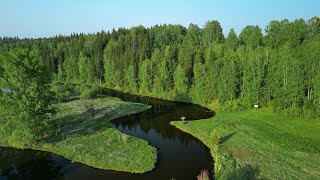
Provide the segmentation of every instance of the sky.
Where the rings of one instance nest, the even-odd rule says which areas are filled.
[[[133,26],[141,25],[148,27],[158,24],[179,24],[187,26],[191,23],[196,24],[202,28],[207,20],[219,20],[225,34],[232,28],[239,34],[244,27],[248,25],[259,25],[264,30],[267,24],[272,20],[279,20],[286,19],[293,20],[299,18],[307,20],[314,16],[320,16],[320,0],[213,0],[0,0],[0,37],[10,37],[17,36],[21,38],[28,38],[49,37],[60,34],[64,35],[68,35],[74,32],[79,33],[94,33],[102,30],[107,31],[121,27],[129,28]]]

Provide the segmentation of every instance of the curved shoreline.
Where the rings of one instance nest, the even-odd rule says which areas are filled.
[[[73,134],[67,135],[61,139],[50,142],[45,142],[46,140],[33,145],[27,149],[50,153],[67,159],[73,162],[77,162],[94,168],[106,170],[111,170],[123,172],[138,173],[144,173],[152,170],[155,166],[157,158],[157,150],[146,141],[135,137],[125,135],[116,129],[108,126],[111,120],[112,121],[123,117],[130,116],[146,111],[151,108],[151,106],[121,101],[116,98],[107,98],[117,105],[111,108],[116,108],[113,112],[107,113],[97,120],[96,121],[106,121],[100,125],[105,128],[92,133],[79,134]],[[125,150],[129,150],[128,154],[136,157],[132,160],[122,160],[117,157],[106,157],[111,153],[118,153]],[[118,141],[113,143],[101,145],[98,144],[94,141],[100,141],[104,139],[110,140],[110,136],[115,138],[111,141]],[[76,121],[82,122],[80,118],[72,119],[68,113],[66,121]],[[129,111],[120,109],[123,105],[135,107]],[[105,163],[101,159],[105,158],[113,161],[116,163]],[[20,147],[16,147],[7,143],[2,146],[5,147],[10,147],[20,149]],[[147,156],[137,156],[139,152],[145,152]],[[101,98],[95,101],[105,102],[105,98]],[[114,115],[110,118],[104,118],[104,116],[110,116],[114,111]],[[132,146],[140,145],[131,152]],[[127,166],[131,161],[134,162],[134,166]],[[146,166],[138,166],[141,162]],[[95,107],[95,109],[103,108],[103,106],[99,107]],[[88,130],[94,131],[90,126]],[[108,148],[113,148],[114,150],[109,151]],[[89,119],[85,121],[95,121],[90,119]],[[65,126],[70,125],[66,122]],[[61,117],[57,117],[53,119],[58,119]],[[60,132],[64,134],[69,132]],[[72,128],[71,132],[76,128]],[[126,143],[122,138],[125,138]],[[76,116],[80,116],[77,113]],[[117,140],[118,137],[121,140]],[[94,157],[98,156],[98,158]]]
[[[135,174],[105,171],[101,171],[104,175],[106,177],[113,179],[166,179],[170,178],[181,179],[192,179],[196,177],[203,168],[211,171],[213,165],[209,150],[201,141],[186,133],[170,125],[170,121],[180,119],[183,115],[189,118],[187,120],[208,118],[214,116],[213,112],[209,112],[207,108],[195,104],[178,102],[149,97],[145,97],[133,95],[129,95],[124,93],[111,90],[109,93],[105,93],[106,95],[119,98],[125,101],[152,105],[152,108],[143,112],[120,118],[114,119],[110,121],[113,127],[123,133],[141,140],[152,146],[157,148],[159,158],[154,160],[152,167],[142,172],[147,172],[149,173],[139,174]],[[82,162],[91,165],[88,162],[75,160],[74,156],[64,156],[69,159],[73,159],[74,162]],[[55,153],[63,155],[59,152],[44,149]],[[181,170],[175,169],[181,165]],[[90,171],[99,171],[94,169],[90,169]],[[112,170],[121,170],[120,169],[113,168]],[[124,170],[124,172],[134,172],[125,170]],[[176,154],[174,152],[176,151],[181,153]],[[157,166],[153,170],[154,164]],[[143,171],[136,171],[135,172],[140,173]],[[79,177],[80,179],[85,177],[83,176]],[[112,169],[110,168],[101,168],[104,169]],[[180,165],[175,165],[177,163]]]

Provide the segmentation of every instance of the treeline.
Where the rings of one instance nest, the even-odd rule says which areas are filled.
[[[50,73],[52,81],[67,84],[79,84],[76,91],[66,87],[67,92],[75,91],[82,93],[83,86],[90,84],[102,84],[106,87],[118,89],[134,93],[146,94],[164,98],[200,103],[218,102],[224,110],[239,110],[251,107],[255,104],[272,107],[276,111],[281,111],[290,115],[314,117],[320,115],[320,17],[314,17],[306,21],[302,19],[293,20],[271,21],[265,29],[265,34],[259,26],[246,26],[238,36],[232,28],[225,38],[219,21],[208,21],[203,28],[191,23],[188,28],[180,25],[163,25],[146,28],[142,26],[134,27],[129,29],[123,28],[109,32],[99,32],[95,34],[73,34],[69,36],[58,36],[50,38],[34,39],[0,38],[0,51],[6,51],[17,48],[25,48],[33,51]]]

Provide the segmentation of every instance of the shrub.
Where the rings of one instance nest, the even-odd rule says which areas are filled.
[[[63,102],[67,101],[68,96],[67,98],[65,95],[65,93],[56,93],[56,98],[57,98],[59,102]]]
[[[209,174],[207,170],[202,170],[198,176],[197,175],[197,180],[209,180]]]
[[[108,141],[107,139],[106,143],[109,147],[112,143],[114,141],[110,138],[108,138]]]
[[[96,90],[95,92],[93,89],[89,89],[85,90],[82,94],[81,92],[80,99],[91,99],[96,98],[98,94]]]
[[[220,148],[216,147],[212,150],[213,152],[211,153],[215,155],[214,156],[215,164],[214,165],[215,179],[236,179],[236,163],[234,159],[231,155],[227,153],[223,153]]]
[[[81,94],[80,97],[82,99],[92,99],[97,97],[97,95],[101,93],[101,87],[98,85],[96,84],[94,85],[89,89],[84,90]]]
[[[93,119],[94,115],[95,117],[96,111],[91,103],[90,105],[86,105],[85,108],[86,108],[86,112],[89,114],[92,119]]]
[[[128,138],[129,136],[125,134],[122,134],[121,137],[123,143],[126,144],[128,142]]]
[[[91,90],[89,89],[85,90],[85,91],[81,93],[80,98],[81,99],[91,99],[92,98],[91,94]]]
[[[93,86],[92,84],[91,90],[95,92],[96,94],[100,94],[101,92],[101,88],[98,84],[94,84]]]
[[[80,94],[89,89],[90,89],[90,86],[86,84],[81,84],[80,89]]]
[[[240,111],[244,109],[245,107],[246,106],[242,104],[241,99],[233,99],[230,103],[230,110],[233,111]]]
[[[81,93],[80,86],[78,85],[77,84],[74,88],[73,94],[77,96],[79,96]]]
[[[55,92],[55,93],[59,94],[65,91],[65,89],[63,89],[64,87],[62,83],[60,83],[54,82],[56,83],[52,83],[51,87],[51,91]]]
[[[58,82],[53,82],[55,83],[52,83],[51,87],[51,91],[55,92],[58,100],[61,102],[67,101],[67,99],[73,95],[74,95],[74,92],[75,86],[71,84],[66,83],[66,84]]]
[[[213,147],[218,147],[220,139],[219,138],[217,134],[216,130],[213,130],[210,134],[211,142]]]
[[[70,91],[64,91],[66,92],[56,93],[56,96],[59,102],[64,102],[68,100],[68,99],[72,94],[72,92]]]
[[[69,91],[66,91],[63,93],[66,98],[67,98],[71,96],[72,96],[72,92],[68,90]]]
[[[233,110],[233,101],[229,100],[223,102],[219,102],[220,106],[222,111],[228,111],[226,112],[231,111]]]
[[[101,92],[101,87],[97,84],[92,85],[91,89],[90,86],[86,85],[87,84],[82,84],[80,88],[81,93],[80,98],[81,99],[92,99],[97,97]]]
[[[35,137],[31,130],[27,126],[20,123],[19,122],[18,128],[13,131],[10,136],[9,139],[10,144],[15,147],[22,148],[30,148],[31,145],[35,139]]]
[[[65,83],[64,86],[65,91],[69,91],[73,92],[73,91],[75,87],[75,85],[69,83]]]

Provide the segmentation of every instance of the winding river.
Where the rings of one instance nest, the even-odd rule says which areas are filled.
[[[125,101],[141,103],[152,105],[152,108],[144,112],[117,119],[112,121],[111,125],[122,132],[140,138],[147,140],[149,144],[157,148],[158,152],[158,160],[155,169],[150,172],[142,174],[135,174],[97,169],[78,163],[74,163],[62,157],[50,153],[32,150],[22,150],[0,147],[0,179],[74,179],[78,180],[83,179],[108,179],[113,180],[128,179],[141,180],[145,179],[160,180],[175,179],[180,180],[195,179],[201,170],[206,169],[211,173],[213,168],[213,162],[208,148],[202,142],[190,135],[170,125],[169,121],[178,120],[184,115],[187,119],[191,119],[195,120],[208,118],[214,116],[214,113],[208,109],[194,104],[170,101],[154,98],[127,94],[122,92],[111,90],[106,90],[106,94],[110,96],[118,97]]]

